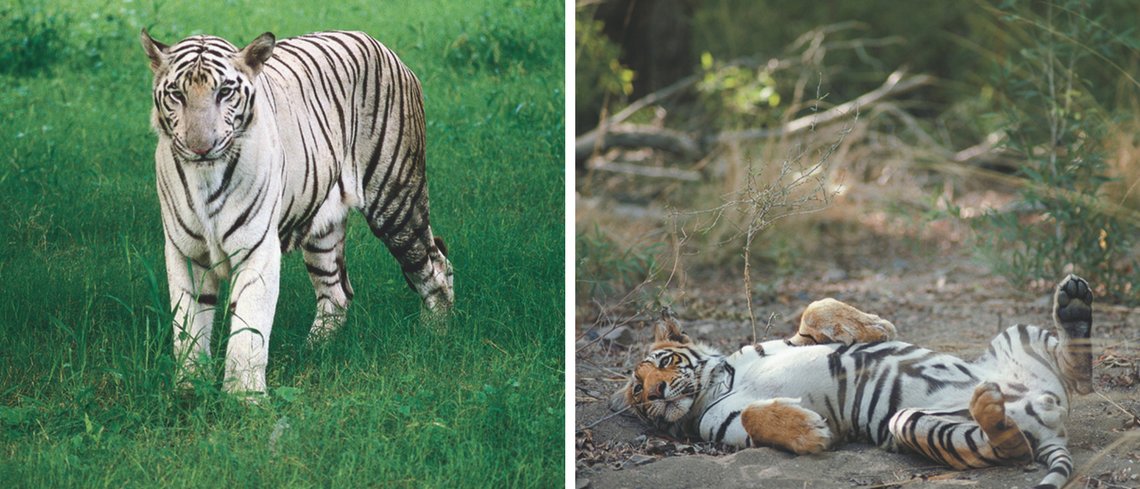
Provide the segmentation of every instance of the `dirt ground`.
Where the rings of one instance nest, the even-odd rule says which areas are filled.
[[[595,306],[579,305],[576,356],[576,479],[578,488],[792,487],[797,488],[859,487],[863,488],[964,486],[1013,488],[1033,486],[1046,472],[1040,465],[957,472],[913,455],[890,453],[865,444],[847,444],[815,456],[798,456],[765,447],[734,451],[707,443],[671,439],[627,414],[613,415],[608,406],[608,397],[623,385],[633,364],[642,358],[652,337],[647,318],[636,314],[640,304],[630,304],[600,318]],[[798,313],[813,300],[830,296],[890,319],[899,330],[899,339],[967,358],[977,357],[997,332],[1017,322],[1050,326],[1049,314],[1051,297],[1044,283],[1035,292],[1017,291],[960,251],[935,258],[882,258],[858,266],[830,267],[801,279],[779,280],[779,287],[755,299],[760,340],[782,338],[793,332]],[[1074,399],[1069,422],[1069,444],[1078,472],[1069,487],[1093,488],[1140,487],[1140,338],[1140,309],[1094,302],[1095,393]],[[689,277],[683,296],[672,305],[693,338],[730,351],[754,341],[738,276]],[[770,330],[765,334],[764,325],[773,313]]]

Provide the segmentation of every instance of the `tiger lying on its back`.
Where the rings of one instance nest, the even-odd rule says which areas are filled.
[[[1066,444],[1065,422],[1068,416],[1070,393],[1091,393],[1091,291],[1086,281],[1070,274],[1055,289],[1053,313],[1056,335],[1036,326],[1015,325],[996,336],[983,356],[971,362],[892,339],[895,328],[888,322],[833,300],[817,302],[805,311],[797,336],[745,347],[727,356],[708,346],[693,342],[668,314],[655,326],[655,340],[649,355],[635,367],[629,383],[614,396],[614,407],[630,406],[637,415],[676,435],[686,435],[740,447],[773,446],[800,454],[820,452],[843,439],[860,439],[893,450],[903,447],[957,469],[976,468],[1037,460],[1049,467],[1038,487],[1062,487],[1072,473],[1072,462]]]

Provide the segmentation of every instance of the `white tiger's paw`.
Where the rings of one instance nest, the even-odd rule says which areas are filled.
[[[343,314],[321,314],[317,316],[312,325],[306,341],[309,347],[313,347],[319,345],[332,337],[339,328],[344,324],[346,316]]]
[[[747,433],[756,443],[778,447],[801,455],[821,452],[830,447],[833,437],[825,419],[817,413],[802,407],[790,400],[770,400],[754,402],[741,413],[741,421]]]

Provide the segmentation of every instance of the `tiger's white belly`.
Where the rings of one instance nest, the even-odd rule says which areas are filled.
[[[973,362],[899,342],[886,342],[849,348],[841,345],[789,346],[780,340],[761,344],[762,355],[750,345],[726,358],[715,379],[713,392],[701,397],[693,411],[699,415],[694,426],[702,439],[748,447],[750,440],[741,423],[733,422],[752,402],[774,399],[795,403],[822,415],[833,432],[841,437],[866,441],[893,448],[895,443],[885,423],[894,413],[903,408],[961,409],[969,405],[975,386],[986,381],[999,383],[1004,392],[1013,394],[1006,404],[1008,414],[1015,419],[1042,418],[1033,420],[1051,429],[1063,424],[1068,402],[1064,389],[1054,373],[1046,368],[1011,364],[1018,361],[1007,357],[986,355]],[[1037,423],[1022,423],[1029,432]],[[717,391],[730,393],[717,396]]]

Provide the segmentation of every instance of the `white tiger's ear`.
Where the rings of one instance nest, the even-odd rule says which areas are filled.
[[[243,68],[243,71],[252,78],[257,76],[260,72],[264,64],[272,55],[276,41],[274,34],[270,32],[266,32],[256,38],[238,54],[239,68]]]
[[[654,342],[671,341],[685,344],[692,343],[691,338],[685,334],[671,308],[666,307],[662,310],[661,317],[654,325]]]
[[[167,50],[169,46],[156,41],[149,35],[145,26],[140,33],[140,41],[150,61],[150,67],[153,72],[157,73],[160,68],[165,64]]]

